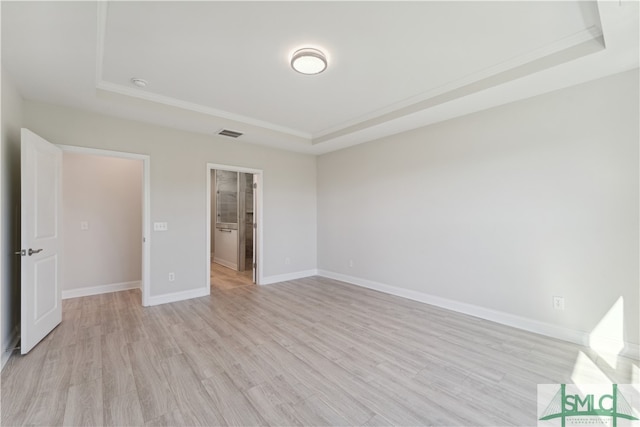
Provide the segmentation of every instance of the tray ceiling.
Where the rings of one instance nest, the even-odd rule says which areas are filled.
[[[223,127],[244,133],[238,140],[300,151],[322,153],[595,78],[637,66],[638,2],[629,2],[451,2],[159,2],[2,2],[2,60],[26,98],[74,106],[213,135]],[[304,46],[321,48],[328,57],[329,67],[322,75],[306,76],[294,72],[288,63],[292,52]],[[150,82],[142,89],[130,83],[134,76]]]

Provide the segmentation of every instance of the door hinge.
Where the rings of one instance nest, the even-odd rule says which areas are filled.
[[[254,229],[257,229],[257,223],[254,223],[253,226]]]
[[[253,269],[256,269],[256,263],[253,263]]]
[[[256,189],[257,189],[257,183],[253,183],[253,188]]]

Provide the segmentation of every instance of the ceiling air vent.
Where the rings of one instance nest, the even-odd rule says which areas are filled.
[[[224,136],[235,138],[237,138],[242,135],[243,135],[243,133],[226,129],[222,129],[218,134]]]

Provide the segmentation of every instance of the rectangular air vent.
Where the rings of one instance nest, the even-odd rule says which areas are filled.
[[[226,129],[222,129],[218,134],[224,136],[235,138],[237,138],[242,135],[243,135],[243,133]]]

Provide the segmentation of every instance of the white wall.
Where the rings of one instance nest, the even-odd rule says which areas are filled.
[[[627,342],[638,343],[638,139],[638,71],[625,73],[321,156],[317,160],[318,207],[316,211],[316,161],[315,157],[264,148],[61,107],[27,101],[23,103],[24,125],[54,143],[146,154],[151,155],[151,221],[168,221],[170,231],[151,235],[151,296],[199,288],[208,283],[206,275],[206,163],[224,164],[264,170],[264,247],[265,275],[273,277],[316,269],[316,225],[319,269],[358,281],[391,285],[397,290],[434,297],[573,331],[591,332],[621,297],[624,301],[624,336]],[[566,297],[565,311],[552,310],[551,299],[555,294]],[[176,271],[176,282],[168,283],[167,272]],[[3,175],[7,163],[3,151]]]
[[[62,260],[62,285],[63,293],[71,294],[70,290],[78,291],[99,286],[116,285],[141,281],[142,249],[142,179],[143,165],[141,160],[110,157],[64,152],[63,157],[63,173],[64,253]],[[81,222],[87,222],[88,229],[82,230]]]
[[[151,297],[178,292],[208,287],[206,233],[206,192],[207,162],[264,170],[264,204],[264,249],[264,275],[274,277],[316,269],[316,161],[314,156],[276,150],[247,144],[221,137],[200,135],[48,104],[24,101],[24,126],[53,143],[150,155],[151,221],[167,221],[169,231],[152,233],[150,237],[151,271],[150,277]],[[168,282],[168,272],[175,272],[175,282]],[[291,260],[290,264],[284,264],[287,257]]]
[[[0,259],[0,338],[3,366],[10,355],[3,350],[16,343],[11,342],[17,337],[17,331],[20,321],[20,285],[19,280],[20,258],[13,253],[18,249],[19,236],[20,158],[20,130],[22,123],[22,99],[8,74],[2,69],[1,111],[0,190],[1,207],[0,216],[0,242],[1,246]]]
[[[487,313],[494,312],[518,316],[544,329],[545,325],[590,333],[621,296],[624,301],[624,338],[631,343],[639,343],[638,221],[639,191],[638,144],[639,138],[638,69],[628,72],[318,157],[318,202],[319,270],[369,286],[389,289],[421,299],[438,301]],[[566,309],[562,311],[552,309],[552,296],[565,296]]]

